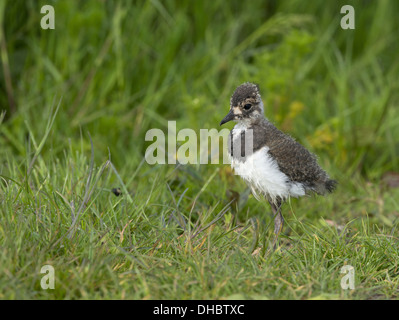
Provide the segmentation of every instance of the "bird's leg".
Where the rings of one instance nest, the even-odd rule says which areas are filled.
[[[275,252],[278,246],[278,240],[279,234],[280,234],[283,227],[284,221],[283,217],[281,213],[281,206],[282,204],[280,200],[276,202],[269,201],[270,204],[273,212],[274,220],[274,231],[275,237],[273,243],[273,249]]]

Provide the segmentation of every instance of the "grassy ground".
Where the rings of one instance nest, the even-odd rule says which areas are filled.
[[[138,1],[131,4],[120,1],[17,1],[0,1],[1,80],[0,85],[0,219],[0,299],[245,299],[396,299],[398,295],[398,211],[399,131],[397,33],[399,22],[395,17],[399,5],[395,0],[355,1],[356,30],[340,29],[340,7],[353,1],[254,1],[249,5],[242,1]],[[286,222],[279,251],[273,253],[268,250],[273,236],[270,207],[254,199],[242,181],[225,165],[148,165],[143,158],[149,143],[144,140],[146,131],[156,127],[166,132],[168,119],[177,121],[177,129],[215,128],[228,110],[229,98],[236,86],[245,81],[255,81],[261,86],[268,118],[318,155],[322,165],[339,183],[338,191],[327,197],[309,197],[291,201],[282,209]],[[42,30],[40,9],[43,4],[55,5],[56,30]],[[43,265],[52,265],[55,270],[55,290],[43,290],[40,285]],[[355,271],[355,290],[343,290],[340,285],[343,265],[352,265]],[[118,197],[111,191],[120,187],[122,195]]]

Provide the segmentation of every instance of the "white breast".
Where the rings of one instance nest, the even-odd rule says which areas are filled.
[[[291,196],[293,197],[297,197],[305,195],[305,190],[301,183],[293,182],[282,172],[279,169],[277,162],[273,159],[269,153],[269,148],[265,146],[246,158],[244,162],[236,160],[231,158],[231,165],[236,174],[240,175],[250,186],[255,197],[259,200],[258,192],[267,196],[270,200],[275,201],[278,196],[283,200],[284,200]],[[238,136],[238,134],[245,128],[234,128],[233,135],[233,139]]]

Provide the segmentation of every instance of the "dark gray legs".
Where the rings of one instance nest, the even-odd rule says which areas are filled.
[[[278,238],[281,231],[283,227],[284,221],[283,217],[281,213],[281,207],[282,203],[279,199],[276,203],[269,201],[269,202],[271,206],[274,218],[274,231],[275,237],[273,243],[273,248],[274,252],[277,249],[278,245]]]

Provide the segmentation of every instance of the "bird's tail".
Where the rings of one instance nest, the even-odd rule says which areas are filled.
[[[330,193],[332,192],[336,189],[338,182],[336,180],[329,179],[325,182],[325,186],[326,190]]]

